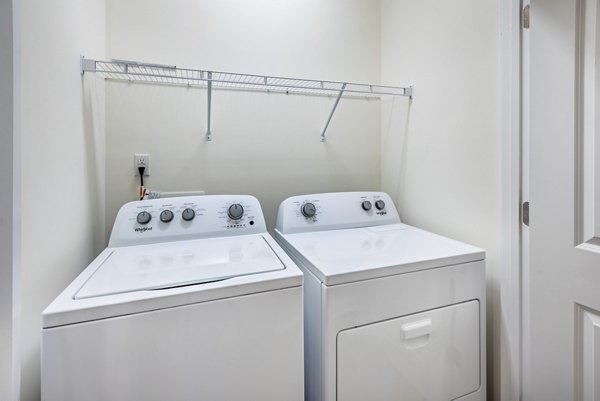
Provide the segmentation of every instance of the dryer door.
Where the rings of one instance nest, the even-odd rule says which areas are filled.
[[[414,401],[449,401],[475,391],[480,387],[480,342],[479,301],[467,302],[342,331],[337,335],[337,392],[339,401],[361,401],[368,400],[389,401],[393,400]]]

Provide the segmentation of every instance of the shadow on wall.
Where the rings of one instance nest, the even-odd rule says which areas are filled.
[[[105,96],[104,79],[88,74],[80,78],[87,81],[82,87],[83,130],[85,137],[85,150],[87,188],[83,189],[87,191],[90,208],[90,219],[93,229],[93,248],[96,255],[105,248],[107,240],[105,228],[105,140]]]
[[[412,98],[407,101],[403,99],[393,98],[390,101],[382,102],[382,137],[381,141],[382,161],[382,190],[388,193],[394,199],[401,217],[404,215],[403,205],[405,204],[406,190],[406,178],[408,174],[408,162],[407,157],[409,146],[410,116],[412,104]],[[396,134],[395,130],[397,127],[401,127]]]

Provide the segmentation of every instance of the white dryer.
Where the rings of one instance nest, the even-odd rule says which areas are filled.
[[[485,283],[485,252],[478,248],[403,224],[390,197],[382,192],[352,192],[305,195],[288,198],[280,205],[275,237],[305,274],[304,290],[305,316],[305,392],[307,401],[390,401],[394,400],[411,401],[482,401],[486,400]]]
[[[202,196],[139,201],[126,204],[119,210],[108,247],[43,311],[42,348],[42,400],[47,401],[159,401],[208,400],[212,401],[285,400],[303,401],[302,273],[267,232],[259,201],[252,196]]]

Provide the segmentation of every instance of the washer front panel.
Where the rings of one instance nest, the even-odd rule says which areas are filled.
[[[303,401],[303,365],[302,288],[296,287],[147,312],[46,329],[42,330],[42,399],[46,401],[172,401],[191,400],[230,401],[238,400],[284,401]]]

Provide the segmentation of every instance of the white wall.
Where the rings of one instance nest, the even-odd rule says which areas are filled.
[[[13,318],[13,218],[13,76],[13,47],[12,0],[0,0],[0,189],[0,208],[3,212],[0,216],[0,400],[10,400],[13,396],[13,331],[14,327]]]
[[[117,210],[123,203],[135,199],[137,179],[133,173],[133,153],[151,153],[152,175],[144,182],[148,187],[165,191],[204,190],[208,193],[250,193],[259,198],[266,213],[268,226],[273,227],[278,204],[289,195],[311,192],[351,190],[377,190],[380,185],[380,101],[342,99],[329,128],[327,142],[321,143],[318,138],[334,102],[334,98],[216,91],[213,97],[213,142],[204,141],[206,125],[206,94],[205,90],[107,82],[107,229],[111,228]],[[112,58],[153,62],[195,68],[309,78],[375,83],[379,82],[379,3],[371,0],[259,0],[250,2],[242,0],[179,0],[167,3],[157,0],[109,0],[107,11],[107,54]]]
[[[104,171],[103,136],[104,105],[103,84],[97,80],[79,76],[79,55],[84,54],[91,57],[104,57],[105,33],[105,5],[103,0],[81,2],[76,0],[45,1],[33,0],[21,3],[21,17],[19,22],[20,48],[16,50],[20,55],[20,106],[22,189],[22,247],[20,316],[21,401],[40,400],[40,354],[41,312],[52,300],[89,262],[101,247],[103,233],[95,227],[102,227],[103,192],[102,188]]]
[[[500,207],[500,167],[501,147],[500,124],[500,52],[499,1],[460,0],[449,2],[434,1],[382,0],[381,5],[381,80],[388,84],[408,83],[415,84],[416,96],[410,106],[397,102],[382,104],[382,189],[393,195],[403,218],[408,223],[479,246],[487,250],[488,288],[488,399],[499,399],[499,359],[493,359],[499,352],[499,296],[498,281],[501,226]]]

